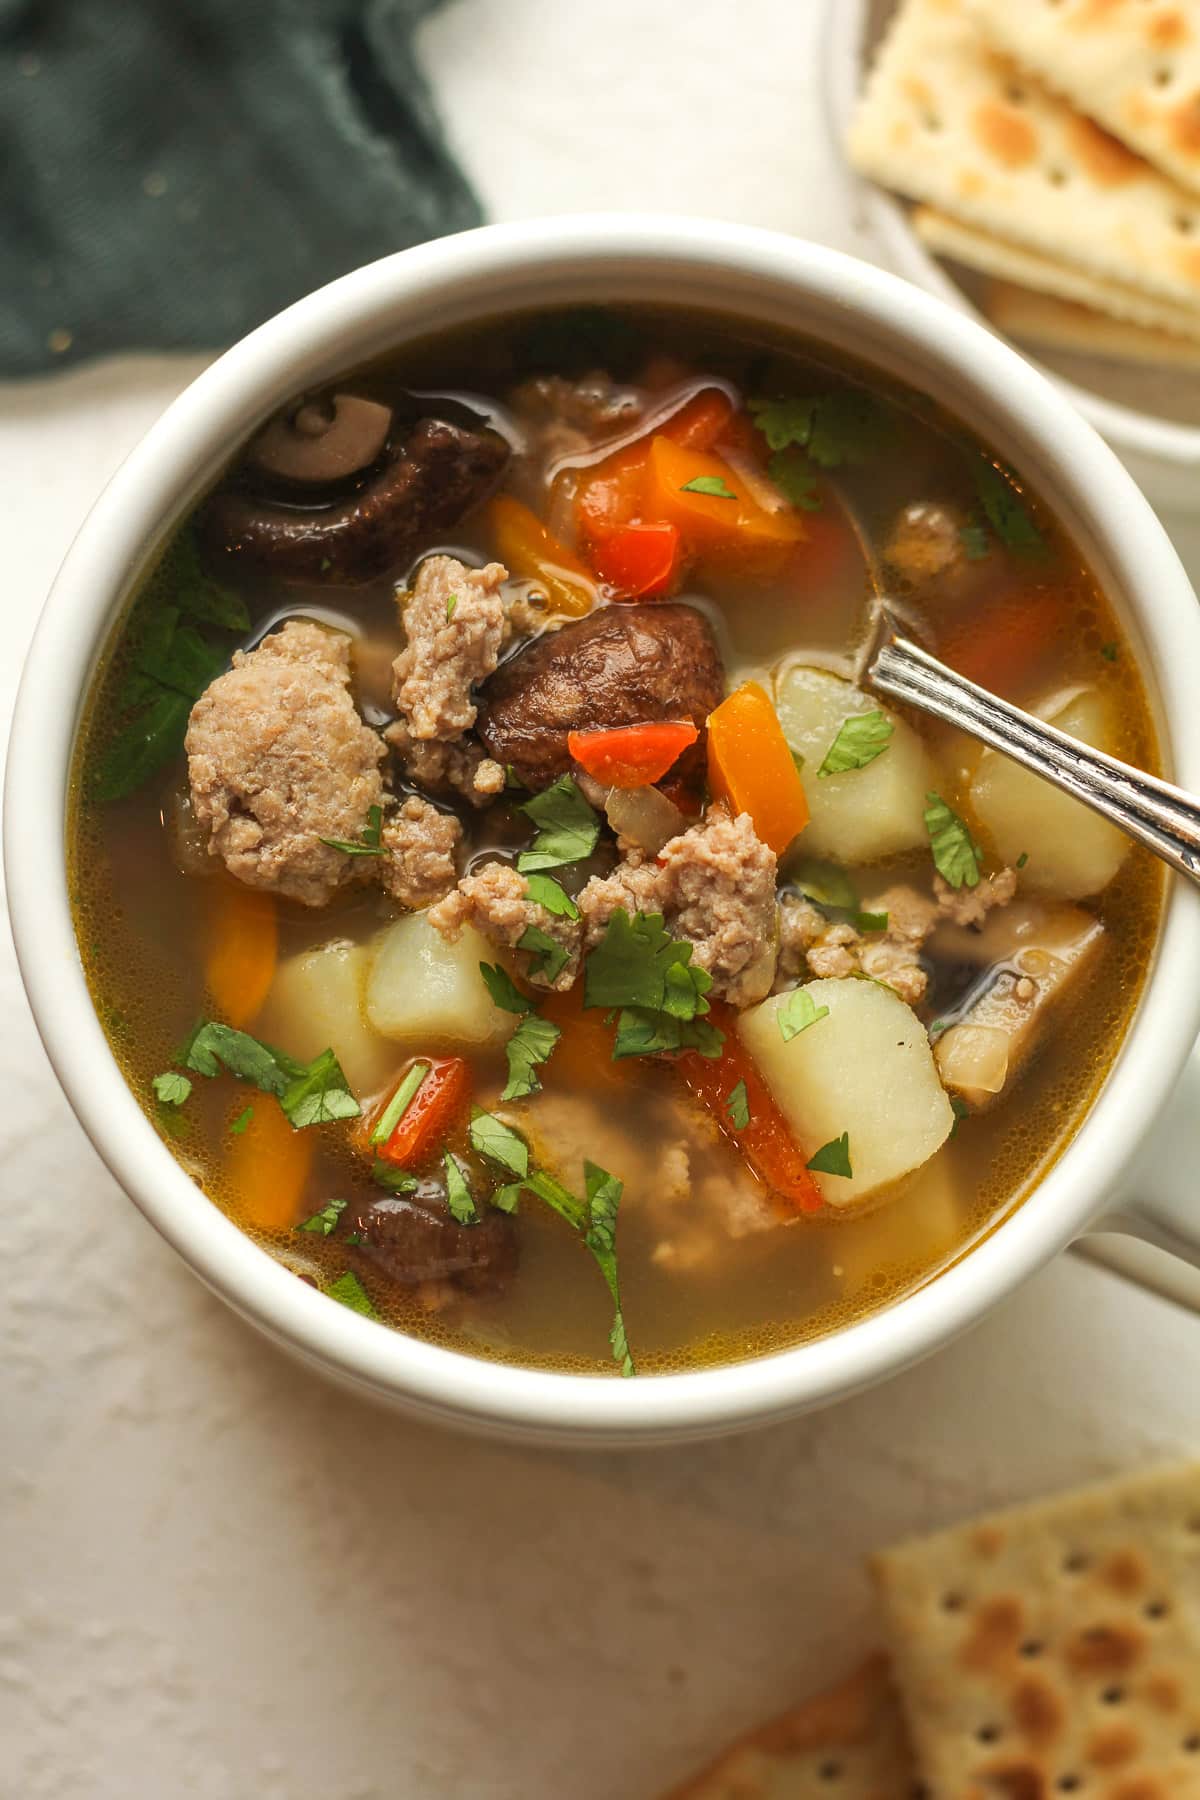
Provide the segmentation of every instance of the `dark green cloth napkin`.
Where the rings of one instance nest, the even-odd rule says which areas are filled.
[[[218,348],[311,288],[376,256],[479,222],[478,203],[450,156],[412,49],[416,24],[439,0],[0,0],[0,375],[29,374],[119,349]]]

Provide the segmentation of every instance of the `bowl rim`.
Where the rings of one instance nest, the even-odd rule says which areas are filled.
[[[1013,341],[994,327],[930,250],[914,234],[904,200],[849,167],[844,150],[845,138],[860,90],[866,58],[866,41],[872,0],[823,0],[823,106],[827,136],[832,154],[852,186],[872,237],[889,257],[891,268],[1015,348]],[[1159,461],[1187,475],[1200,471],[1200,426],[1191,426],[1105,397],[1102,393],[1059,373],[1033,355],[1017,350],[1072,402],[1115,448],[1131,455]]]
[[[914,1362],[978,1319],[985,1309],[1089,1226],[1173,1086],[1200,1028],[1200,895],[1178,883],[1165,904],[1156,961],[1101,1098],[1036,1191],[960,1261],[910,1296],[840,1331],[753,1361],[632,1381],[522,1368],[431,1345],[358,1316],[317,1293],[261,1249],[208,1200],[160,1139],[121,1075],[92,1006],[76,946],[65,871],[65,802],[80,705],[99,649],[140,568],[249,429],[320,368],[326,373],[364,357],[364,346],[420,335],[405,314],[444,324],[456,304],[477,318],[506,311],[505,294],[639,299],[651,284],[706,308],[705,288],[732,296],[724,310],[753,320],[807,309],[971,390],[987,420],[983,435],[1053,457],[1055,505],[1088,521],[1117,592],[1126,595],[1143,629],[1167,724],[1166,757],[1184,784],[1200,788],[1200,711],[1191,706],[1187,670],[1200,666],[1200,611],[1181,565],[1153,511],[1115,457],[1045,378],[994,335],[891,274],[832,250],[761,229],[695,218],[621,214],[568,216],[489,226],[379,260],[309,295],[225,352],[179,396],[137,446],[97,502],[71,548],[36,628],[15,707],[6,783],[4,846],[14,940],[29,1000],[50,1059],[85,1130],[125,1192],[208,1285],[272,1338],[348,1384],[424,1415],[531,1442],[631,1444],[706,1437],[789,1416],[852,1394]]]

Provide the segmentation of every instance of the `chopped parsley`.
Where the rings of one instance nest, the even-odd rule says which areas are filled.
[[[324,1290],[326,1294],[351,1310],[371,1319],[378,1319],[378,1314],[361,1282],[353,1272],[347,1271],[341,1275]]]
[[[192,1083],[188,1077],[170,1069],[155,1076],[151,1084],[156,1097],[161,1104],[178,1107],[184,1103],[192,1091]]]
[[[681,486],[680,492],[690,492],[712,497],[736,501],[737,496],[720,475],[699,475]]]
[[[949,1139],[953,1140],[957,1135],[961,1123],[969,1117],[970,1110],[965,1101],[959,1095],[950,1095],[950,1102],[954,1117],[954,1122],[949,1134]]]
[[[876,912],[860,911],[855,914],[853,922],[854,928],[861,933],[882,932],[887,930],[889,922],[889,912]]]
[[[304,1222],[294,1227],[294,1231],[320,1235],[327,1237],[334,1231],[339,1219],[347,1204],[344,1199],[333,1199]]]
[[[762,433],[770,450],[780,452],[795,447],[824,469],[867,462],[886,448],[893,436],[892,421],[884,407],[862,388],[850,387],[820,395],[752,399],[748,405],[755,424]]]
[[[494,1115],[477,1107],[472,1110],[469,1132],[471,1144],[479,1154],[519,1178],[525,1178],[529,1168],[529,1154],[527,1145],[522,1137]]]
[[[817,1005],[806,988],[798,987],[790,992],[776,1011],[776,1020],[783,1042],[789,1042],[801,1033],[829,1015],[828,1007]]]
[[[166,762],[181,751],[191,706],[227,665],[235,640],[250,628],[244,601],[204,572],[194,534],[189,531],[177,537],[132,612],[124,637],[122,658],[127,664],[114,698],[113,709],[120,723],[94,765],[93,795],[101,801],[116,800],[136,790]]]
[[[478,1214],[470,1188],[461,1165],[451,1152],[445,1151],[443,1157],[447,1186],[447,1205],[452,1216],[459,1224],[472,1225],[478,1223]]]
[[[707,972],[692,964],[693,945],[672,939],[665,928],[663,914],[629,913],[620,907],[609,918],[604,937],[585,960],[584,1007],[619,1012],[613,1059],[692,1048],[707,1056],[719,1055],[724,1035],[702,1017],[710,1010],[706,996],[713,982]]]
[[[280,1098],[280,1104],[294,1129],[359,1116],[361,1109],[348,1087],[345,1076],[332,1048],[326,1050],[297,1075]]]
[[[361,1110],[350,1089],[333,1049],[327,1049],[307,1065],[218,1020],[200,1023],[178,1057],[189,1070],[213,1078],[223,1070],[277,1098],[286,1117],[295,1129],[359,1115]]]
[[[580,919],[579,908],[556,879],[534,872],[526,876],[527,897],[555,916],[564,917],[572,921]]]
[[[818,770],[818,778],[865,768],[886,750],[894,729],[892,722],[878,709],[851,715],[843,721]]]
[[[1015,866],[1017,870],[1023,869],[1027,864],[1029,860],[1029,856],[1027,852],[1022,852],[1016,861]]]
[[[1044,553],[1045,545],[1043,535],[1010,472],[981,457],[975,464],[973,478],[978,499],[989,524],[1000,542],[1019,556],[1035,557]]]
[[[520,853],[517,865],[520,872],[526,874],[582,860],[592,853],[599,838],[600,824],[598,817],[570,776],[564,776],[520,807],[538,830],[531,848]]]
[[[964,821],[936,791],[926,794],[924,818],[936,869],[952,888],[973,887],[978,884],[983,853],[979,845],[975,843]]]
[[[857,889],[848,874],[836,864],[813,858],[802,858],[791,871],[791,880],[801,893],[820,907],[835,910],[856,910],[858,905]]]
[[[424,1061],[417,1061],[408,1070],[394,1092],[373,1128],[370,1139],[372,1145],[384,1144],[396,1128],[420,1088],[431,1071],[431,1065]]]
[[[750,1118],[750,1111],[746,1083],[744,1079],[738,1082],[727,1097],[724,1103],[725,1111],[734,1130],[740,1132],[748,1126]]]
[[[792,446],[772,453],[767,462],[767,476],[790,503],[802,511],[821,511],[822,503],[817,484],[817,478],[805,453],[796,447]]]
[[[480,962],[479,970],[494,1004],[501,1009],[519,1015],[533,1011],[533,1002],[518,989],[504,966]]]
[[[977,519],[971,519],[959,529],[959,540],[968,561],[980,561],[985,559],[991,554],[991,543],[985,526]]]
[[[510,1215],[517,1211],[522,1184],[518,1181],[501,1186],[494,1190],[490,1197],[490,1203],[499,1210]]]
[[[367,821],[358,840],[345,840],[323,837],[319,837],[320,842],[344,854],[352,856],[384,856],[388,852],[381,842],[382,822],[382,807],[374,803],[368,808]]]
[[[1101,646],[1100,655],[1113,664],[1118,660],[1118,646],[1116,642],[1107,642]]]
[[[417,1179],[409,1173],[381,1159],[375,1159],[372,1168],[372,1179],[379,1185],[392,1193],[402,1193],[414,1191],[419,1185]]]
[[[527,926],[517,942],[517,948],[525,951],[530,956],[529,969],[531,975],[541,975],[547,984],[552,985],[570,960],[570,952],[555,939],[535,926]]]
[[[851,1164],[848,1132],[843,1132],[840,1137],[829,1142],[816,1151],[805,1166],[811,1171],[852,1179],[853,1173]]]
[[[229,1129],[231,1135],[242,1135],[252,1122],[254,1115],[254,1105],[247,1105],[230,1125]]]
[[[506,1102],[525,1097],[541,1089],[542,1084],[536,1070],[549,1059],[561,1035],[560,1027],[533,1013],[522,1018],[506,1044],[508,1079],[501,1098]]]
[[[452,619],[458,603],[458,597],[457,593],[452,593],[448,598],[446,604],[446,622],[449,623]]]
[[[629,1349],[620,1298],[615,1243],[618,1210],[623,1190],[622,1181],[585,1159],[584,1169],[587,1204],[587,1226],[585,1241],[604,1277],[613,1301],[614,1317],[609,1339],[613,1357],[624,1377],[633,1377],[636,1371]]]

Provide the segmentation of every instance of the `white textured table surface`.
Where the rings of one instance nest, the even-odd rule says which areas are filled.
[[[645,1800],[730,1731],[781,1705],[864,1648],[873,1634],[859,1554],[891,1536],[1194,1444],[1200,1322],[1075,1259],[1062,1259],[956,1348],[888,1387],[825,1416],[737,1441],[675,1453],[578,1457],[497,1449],[407,1426],[334,1392],[269,1350],[193,1281],[123,1199],[76,1127],[41,1054],[6,942],[0,949],[0,1269],[0,1800],[404,1800],[443,1795]],[[604,0],[461,0],[426,29],[426,55],[461,152],[497,218],[571,208],[660,207],[733,216],[851,244],[844,189],[822,157],[813,0]],[[5,731],[21,653],[61,553],[106,475],[198,364],[153,357],[0,392],[0,534],[6,637],[0,692]]]

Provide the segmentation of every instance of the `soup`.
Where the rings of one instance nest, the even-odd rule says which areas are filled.
[[[298,398],[249,442],[162,553],[114,636],[79,733],[69,850],[80,948],[100,1019],[146,1115],[210,1199],[298,1276],[341,1303],[432,1342],[533,1366],[641,1375],[764,1354],[836,1329],[928,1282],[1022,1200],[1068,1141],[1112,1061],[1139,993],[1159,915],[1158,866],[1091,813],[960,735],[879,703],[858,680],[880,592],[940,658],[1088,742],[1151,769],[1156,745],[1133,652],[1077,550],[1017,473],[922,397],[814,347],[686,313],[647,310],[524,316],[424,344]]]

